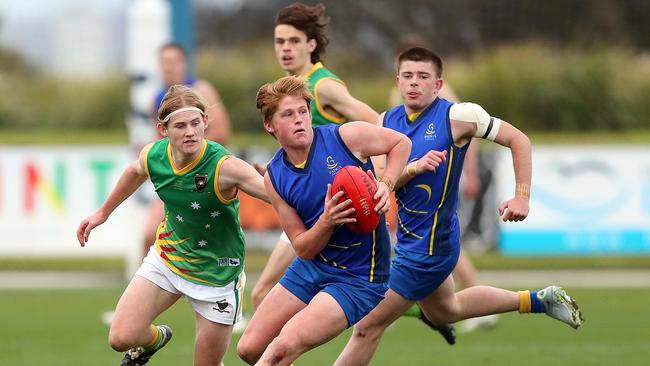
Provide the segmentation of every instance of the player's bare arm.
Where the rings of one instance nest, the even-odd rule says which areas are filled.
[[[403,186],[416,176],[423,173],[428,172],[435,171],[438,167],[446,161],[447,152],[446,150],[442,151],[430,150],[423,156],[408,163],[403,170],[396,182],[395,187],[399,188]]]
[[[139,159],[129,164],[121,176],[116,185],[103,204],[94,214],[82,220],[77,230],[77,238],[82,248],[88,240],[91,231],[96,227],[104,223],[115,209],[117,207],[130,196],[145,182],[148,177],[144,164],[144,160],[151,144],[142,149]]]
[[[234,156],[231,156],[223,161],[222,165],[219,172],[218,188],[222,195],[227,198],[233,198],[237,193],[237,188],[254,197],[270,203],[264,184],[263,176],[258,173],[253,167],[244,161]]]
[[[278,194],[275,190],[268,174],[264,176],[264,182],[269,197],[280,218],[280,222],[283,230],[288,236],[296,254],[298,256],[304,259],[312,259],[326,246],[334,231],[334,228],[338,225],[356,221],[356,219],[349,216],[354,213],[354,209],[350,207],[351,203],[350,199],[337,203],[343,196],[344,192],[338,192],[332,197],[330,193],[330,185],[327,186],[327,192],[324,204],[324,211],[314,225],[308,229],[293,208],[286,203]]]
[[[206,131],[206,138],[224,145],[229,143],[231,135],[231,125],[229,116],[217,91],[211,84],[203,80],[198,80],[194,88],[205,100],[206,104],[206,114],[208,117],[208,127]]]
[[[315,91],[316,96],[323,107],[329,112],[334,111],[338,116],[342,116],[353,121],[361,121],[375,123],[378,119],[379,115],[373,109],[363,102],[359,101],[350,94],[346,86],[342,82],[331,79],[327,79],[320,83]]]
[[[350,122],[340,127],[339,131],[342,139],[353,154],[362,160],[366,160],[373,156],[386,154],[386,166],[378,185],[378,190],[374,198],[377,203],[376,208],[377,212],[382,213],[388,210],[390,192],[394,189],[394,185],[403,170],[411,150],[411,141],[404,135],[396,131],[361,122]]]
[[[451,126],[455,144],[461,145],[473,137],[477,137],[493,141],[511,150],[515,177],[515,196],[501,204],[499,211],[502,216],[503,221],[521,221],[527,217],[529,210],[529,201],[532,170],[531,143],[528,137],[517,128],[506,122],[491,116],[481,106],[471,103],[460,103],[453,106],[450,114]]]

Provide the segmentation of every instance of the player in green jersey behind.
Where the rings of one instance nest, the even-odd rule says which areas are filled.
[[[268,201],[262,177],[252,166],[233,156],[220,144],[205,139],[205,130],[208,124],[205,104],[195,91],[185,86],[175,84],[167,92],[158,111],[158,129],[163,138],[145,147],[137,160],[128,166],[105,202],[95,213],[81,222],[77,230],[77,237],[81,246],[85,246],[92,230],[106,221],[115,208],[135,192],[138,187],[149,177],[165,206],[165,215],[157,230],[155,243],[118,302],[110,330],[109,343],[115,351],[126,352],[121,366],[143,365],[171,339],[171,329],[164,325],[152,325],[154,319],[185,295],[196,313],[195,365],[220,365],[229,344],[233,326],[241,317],[242,297],[245,280],[244,266],[245,240],[239,221],[237,193],[239,189],[255,197]]]
[[[325,6],[321,3],[311,6],[299,3],[294,3],[280,10],[275,20],[274,40],[276,59],[287,75],[303,77],[307,79],[309,91],[314,98],[309,106],[313,127],[335,123],[343,123],[349,120],[375,123],[380,115],[366,104],[358,100],[351,95],[342,80],[323,65],[323,55],[329,42],[326,32],[326,28],[329,20],[325,13]],[[254,309],[258,307],[263,299],[284,274],[296,256],[286,234],[282,233],[272,252],[266,265],[252,292],[251,298]],[[266,167],[257,167],[261,174],[265,172]]]

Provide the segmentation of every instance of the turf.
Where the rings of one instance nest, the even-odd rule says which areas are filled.
[[[501,255],[495,252],[491,252],[478,256],[472,256],[472,260],[477,269],[511,270],[524,269],[650,269],[650,256],[646,255],[624,256],[571,256],[565,257],[529,256],[522,256],[510,257]],[[24,257],[8,258],[10,257],[0,258],[0,270],[28,270],[32,271],[45,270],[90,270],[123,271],[125,264],[124,259],[119,257],[103,258],[82,257],[70,258]],[[246,254],[246,267],[249,272],[261,271],[268,259],[269,252],[258,250],[249,250]]]
[[[573,365],[644,365],[650,357],[647,340],[650,336],[650,319],[646,313],[650,289],[571,289],[567,291],[577,298],[585,314],[586,322],[582,330],[576,331],[543,315],[520,315],[515,313],[503,315],[496,329],[460,335],[456,346],[447,346],[439,335],[433,334],[423,325],[412,319],[402,319],[386,332],[372,365],[535,365],[546,366],[550,364]],[[95,290],[54,290],[42,291],[22,290],[0,291],[0,313],[2,317],[0,335],[0,365],[118,365],[121,355],[111,350],[107,343],[108,327],[100,322],[101,313],[114,307],[122,288]],[[194,328],[192,311],[182,299],[160,318],[159,322],[171,325],[174,330],[174,340],[153,359],[151,365],[190,365],[193,351]],[[331,365],[349,336],[345,333],[329,343],[304,355],[295,365]],[[237,336],[233,340],[225,361],[226,365],[242,365],[234,352]]]

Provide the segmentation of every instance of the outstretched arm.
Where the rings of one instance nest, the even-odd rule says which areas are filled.
[[[501,204],[499,211],[502,216],[503,221],[521,221],[525,219],[529,212],[529,202],[532,171],[532,162],[531,143],[528,137],[524,133],[508,123],[503,121],[500,129],[495,141],[501,145],[511,149],[515,179],[515,196]]]
[[[231,155],[228,159],[224,160],[220,169],[218,181],[218,188],[224,197],[233,197],[236,193],[236,189],[240,189],[252,196],[270,203],[264,184],[263,176],[258,173],[253,167],[246,162]]]
[[[450,111],[450,118],[454,143],[461,145],[473,137],[479,137],[493,141],[503,146],[511,149],[516,183],[514,197],[506,201],[499,207],[499,211],[504,221],[521,221],[527,217],[529,210],[529,201],[532,170],[531,143],[528,137],[522,132],[510,124],[497,118],[490,116],[481,106],[471,103],[460,103],[454,105]]]
[[[354,212],[354,208],[349,207],[351,203],[350,199],[337,204],[338,200],[343,196],[344,192],[337,192],[332,198],[331,193],[331,185],[328,184],[323,213],[319,217],[315,224],[311,228],[307,228],[302,220],[293,208],[286,203],[279,195],[271,182],[269,174],[265,174],[264,182],[269,197],[280,219],[281,226],[289,238],[296,254],[303,259],[310,259],[315,257],[327,244],[333,233],[336,226],[342,224],[355,221],[356,219],[349,216]]]
[[[119,205],[136,191],[144,182],[148,176],[144,168],[144,160],[146,157],[146,153],[149,149],[150,145],[148,145],[141,151],[139,159],[131,163],[122,174],[116,185],[102,206],[92,215],[82,220],[77,230],[77,237],[82,248],[88,240],[90,233],[93,229],[106,221],[110,215]]]

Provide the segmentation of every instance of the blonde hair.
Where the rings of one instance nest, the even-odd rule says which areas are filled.
[[[201,110],[204,115],[206,110],[205,103],[201,96],[192,89],[184,85],[172,85],[165,94],[158,110],[158,121],[164,125],[168,123],[164,121],[168,115],[177,110],[184,107],[195,107]]]
[[[278,107],[280,100],[285,96],[290,96],[305,99],[308,109],[313,98],[307,86],[307,80],[303,77],[287,76],[270,83],[264,84],[258,91],[256,95],[256,105],[262,116],[264,122],[270,122]]]

